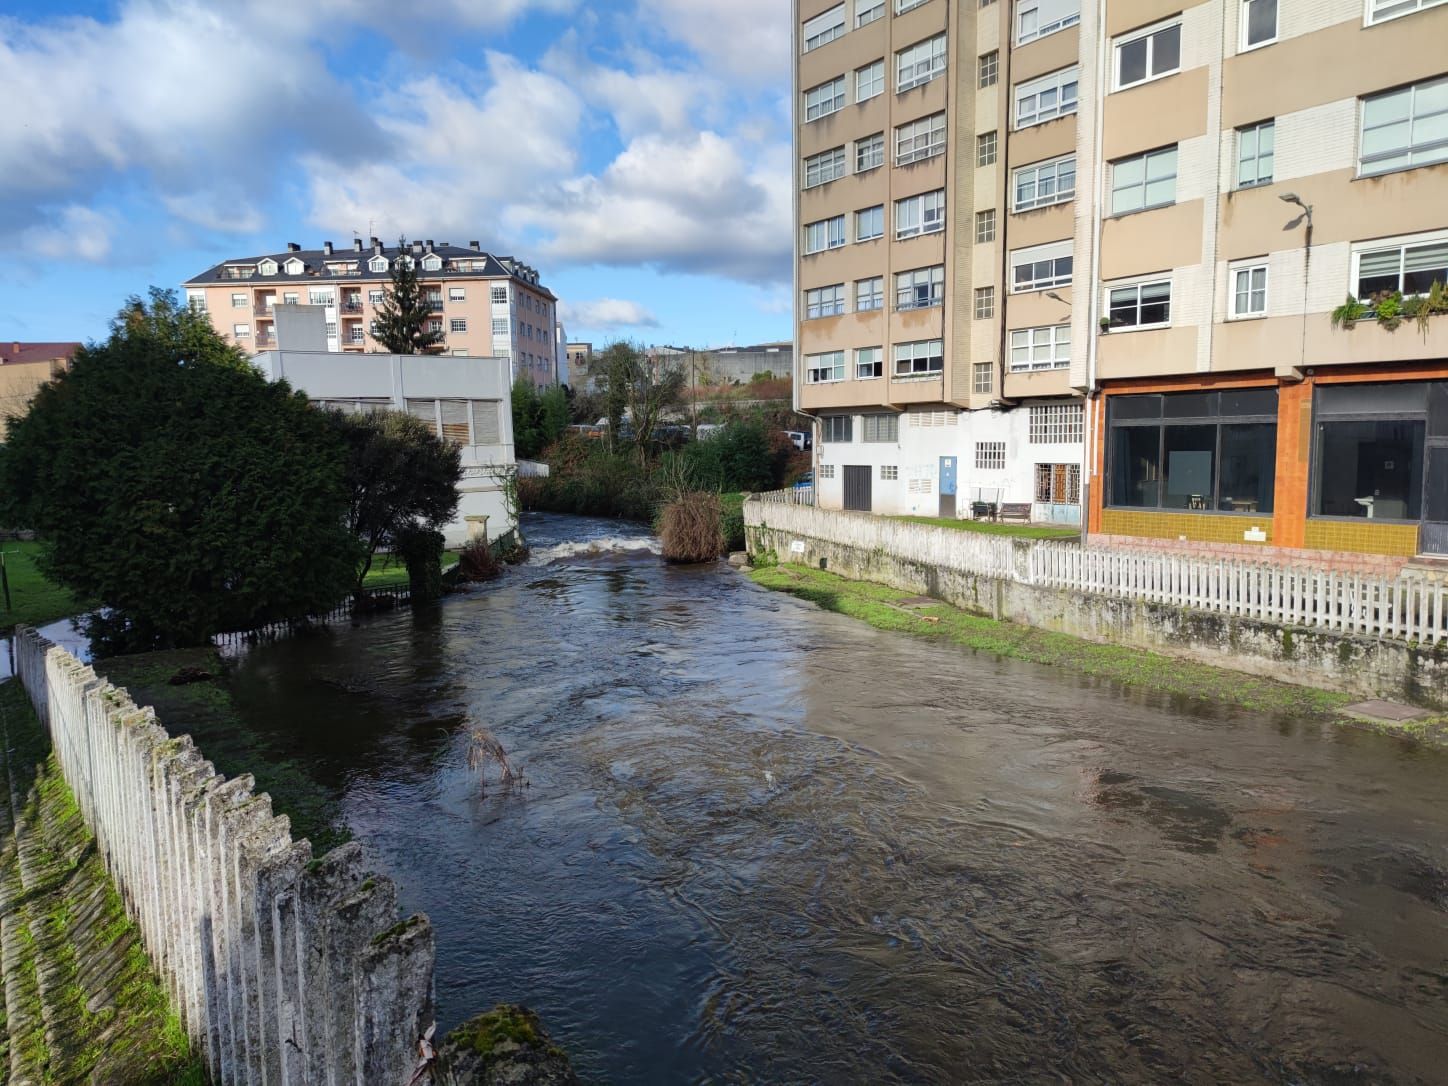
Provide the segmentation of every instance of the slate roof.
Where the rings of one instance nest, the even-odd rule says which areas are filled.
[[[427,255],[438,255],[446,261],[453,258],[486,262],[485,271],[451,271],[445,263],[441,271],[425,271],[419,266],[419,275],[428,279],[512,278],[556,301],[552,292],[538,283],[531,283],[516,271],[511,271],[495,255],[468,247],[452,245],[437,245],[417,256],[410,245],[401,251],[396,245],[383,246],[379,254],[366,244],[359,253],[349,244],[335,248],[330,255],[322,249],[268,253],[224,260],[198,275],[185,281],[184,286],[203,286],[244,283],[253,286],[272,283],[381,282],[389,280],[390,272],[372,272],[366,265],[375,255],[386,256],[391,261],[401,254],[414,255],[419,262]],[[255,275],[247,279],[237,279],[224,274],[228,265],[253,265],[270,258],[280,266],[276,275],[267,276]],[[327,272],[326,263],[355,260],[359,266],[357,272],[338,275]],[[300,276],[290,276],[280,267],[292,259],[301,259],[306,266]],[[520,265],[514,260],[515,269]]]
[[[0,344],[0,364],[11,364],[30,363],[63,358],[68,361],[73,358],[76,350],[83,345],[78,342],[25,342],[7,341]]]

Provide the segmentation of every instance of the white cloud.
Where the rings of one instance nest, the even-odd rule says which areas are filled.
[[[781,0],[639,0],[639,21],[645,25],[657,25],[671,37],[687,45],[709,67],[735,84],[737,90],[746,91],[748,82],[764,78],[783,79],[790,69],[790,7]]]
[[[162,195],[160,199],[164,207],[177,219],[209,231],[234,234],[253,234],[259,232],[265,224],[264,214],[245,197],[237,193],[198,192],[179,196]]]
[[[55,260],[77,260],[95,263],[103,261],[110,255],[115,224],[111,216],[81,205],[71,205],[60,209],[49,221],[31,226],[20,234],[20,243],[24,248]]]
[[[609,329],[623,327],[658,327],[659,321],[652,312],[638,303],[627,300],[611,298],[602,298],[589,301],[559,303],[559,316],[563,323],[590,329]]]

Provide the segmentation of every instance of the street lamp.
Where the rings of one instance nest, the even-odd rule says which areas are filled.
[[[1279,199],[1285,202],[1295,205],[1301,209],[1309,231],[1311,230],[1312,222],[1312,207],[1304,202],[1299,195],[1294,192],[1279,194]]]
[[[1313,226],[1312,217],[1312,206],[1307,204],[1294,192],[1279,194],[1279,199],[1301,209],[1301,215],[1284,226],[1284,230],[1291,229],[1300,222],[1305,222],[1304,251],[1303,298],[1301,316],[1300,349],[1298,375],[1300,381],[1305,368],[1307,317],[1307,309],[1309,302],[1310,264]]]

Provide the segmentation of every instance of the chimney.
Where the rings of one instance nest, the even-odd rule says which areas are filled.
[[[356,237],[353,241],[353,251],[359,253],[363,250],[363,243],[361,237]]]
[[[329,240],[324,242],[323,250],[325,255],[333,255],[333,243]]]
[[[371,245],[372,249],[375,254],[381,254],[383,251],[383,246],[377,237],[373,236],[371,239]]]
[[[288,252],[298,252],[302,249],[299,244],[294,242],[288,242],[287,247]]]
[[[476,240],[473,240],[468,243],[470,248],[474,251],[480,252],[480,242]]]
[[[418,256],[422,255],[422,246],[423,244],[421,240],[414,240],[411,244],[411,248],[413,255]]]
[[[432,239],[428,239],[425,243],[426,252],[430,253],[434,251],[434,243]]]

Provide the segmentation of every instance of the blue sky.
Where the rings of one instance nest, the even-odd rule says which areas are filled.
[[[707,346],[790,338],[789,8],[785,0],[254,0],[133,0],[100,4],[0,1],[0,236],[10,257],[0,267],[0,341],[99,338],[124,298],[152,284],[171,286],[225,258],[369,236],[473,241],[532,263],[561,300],[569,338]]]

